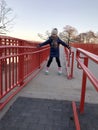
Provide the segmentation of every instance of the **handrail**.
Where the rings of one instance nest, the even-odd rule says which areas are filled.
[[[71,49],[69,52],[69,49],[65,48],[65,52],[66,56],[65,54],[66,58],[66,62],[64,63],[66,63],[66,67],[67,77],[68,79],[72,79],[73,78],[73,74],[74,60],[74,53]]]
[[[80,112],[81,113],[85,112],[84,111],[85,96],[86,90],[86,86],[87,76],[88,78],[94,86],[96,91],[98,91],[98,80],[91,71],[88,67],[88,61],[89,59],[98,64],[98,56],[82,49],[78,48],[77,47],[76,54],[76,58],[79,69],[81,68],[83,71],[82,82],[82,86],[81,95],[80,104],[79,108],[77,108],[76,105],[76,104],[73,100],[72,105],[73,109],[74,117],[75,122],[76,130],[80,130],[80,124],[79,122],[77,109],[78,109],[79,109]],[[84,58],[84,62],[83,60]]]
[[[79,48],[77,48],[77,51],[76,58],[82,57],[80,55],[80,53],[86,56],[90,59],[98,64],[98,55],[96,55],[94,54]]]
[[[87,76],[91,82],[94,86],[97,92],[98,90],[98,80],[91,71],[92,70],[88,69],[88,61],[89,59],[98,64],[98,56],[82,49],[78,48],[77,47],[76,55],[76,59],[79,65],[83,71],[82,84],[81,98],[80,105],[80,113],[83,113],[84,111],[84,106],[85,98],[86,86]],[[81,58],[80,54],[81,56],[81,54],[84,55],[84,63],[82,63]]]
[[[0,49],[9,48],[20,48],[33,49],[37,47],[33,46],[25,46],[13,45],[2,45],[1,47],[0,45]]]
[[[37,44],[36,46],[32,46],[28,45],[30,46],[23,45],[25,46],[21,45],[23,46],[17,45],[2,45],[1,44],[0,49],[11,48],[20,48],[24,49],[22,48],[31,49],[37,49]],[[48,44],[46,47],[42,47],[42,49],[49,47]]]
[[[81,67],[87,75],[87,76],[94,86],[97,92],[98,90],[98,80],[97,79],[89,69],[78,59],[77,60],[78,62]]]
[[[83,43],[81,43],[75,42],[77,43],[72,42],[74,43],[71,43],[71,46],[75,48],[80,48],[90,52],[94,54],[98,55],[98,43],[85,43],[87,44]]]
[[[76,130],[80,130],[80,125],[77,112],[77,108],[75,102],[74,101],[72,102],[73,112],[75,122]]]
[[[5,56],[0,57],[0,60],[12,57],[21,56],[25,55],[29,55],[36,54],[47,50],[51,47],[48,47],[44,49],[43,48],[40,50],[32,52],[28,52],[17,54],[13,54]]]
[[[37,44],[39,44],[40,43],[31,42],[18,39],[11,38],[7,37],[1,37],[0,35],[0,110],[18,93],[30,80],[31,79],[37,75],[37,74],[42,68],[49,54],[49,46],[46,46],[41,48],[37,48]]]

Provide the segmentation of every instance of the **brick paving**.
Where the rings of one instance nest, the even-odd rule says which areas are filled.
[[[85,108],[84,106],[85,109],[83,114],[78,113],[79,117],[80,124],[81,128],[81,130],[98,130],[98,104],[86,103],[85,104]]]
[[[29,98],[23,97],[19,97],[13,104],[3,118],[1,119],[0,124],[0,130],[36,130],[75,130],[74,121],[70,119],[73,115],[71,103],[70,101],[59,100],[41,99]]]

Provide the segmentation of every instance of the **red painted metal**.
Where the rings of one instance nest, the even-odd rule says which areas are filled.
[[[70,77],[73,78],[73,74],[74,62],[74,52],[71,52],[72,54],[71,67],[71,72]]]
[[[98,56],[89,52],[85,51],[86,50],[80,49],[78,47],[76,54],[76,59],[78,63],[83,71],[82,84],[81,98],[80,105],[80,113],[83,113],[84,111],[85,96],[86,90],[86,84],[87,76],[88,78],[94,86],[97,92],[98,90],[98,80],[94,75],[88,68],[88,60],[90,59],[94,62],[98,64]],[[84,55],[84,63],[82,63],[80,54]]]
[[[80,130],[80,125],[78,117],[77,106],[76,108],[76,104],[73,100],[72,105],[73,111],[75,124],[76,128],[76,130]]]
[[[0,103],[0,110],[2,110],[11,99],[20,91],[21,91],[22,88],[25,87],[26,84],[35,77],[36,77],[36,76],[40,71],[43,67],[45,65],[42,65],[40,69],[37,70],[34,74],[30,76],[29,80],[26,81],[28,82],[26,82],[19,87],[18,88],[18,89],[11,94],[10,94],[9,98],[8,96],[7,98],[4,102]]]
[[[73,77],[73,73],[74,63],[74,52],[73,51],[69,52],[70,51],[66,48],[65,47],[65,52],[66,62],[65,60],[66,66],[67,78],[70,79],[74,78]]]
[[[2,109],[16,93],[20,91],[25,84],[31,79],[33,73],[33,78],[38,72],[37,70],[39,70],[42,68],[43,64],[46,60],[49,54],[49,48],[48,46],[40,48],[40,49],[36,47],[39,42],[33,42],[9,37],[0,36],[0,109]],[[37,73],[35,72],[37,71]],[[39,68],[40,66],[40,69]]]
[[[84,112],[85,96],[86,92],[86,86],[87,76],[88,78],[94,86],[97,92],[98,90],[98,80],[91,71],[90,69],[89,71],[88,65],[88,61],[89,59],[98,64],[98,56],[82,49],[78,48],[76,52],[76,58],[79,69],[80,68],[83,70],[82,83],[81,97],[80,101],[79,112],[82,113]],[[75,124],[76,128],[76,130],[80,130],[80,128],[78,116],[77,107],[75,103],[76,102],[72,102],[73,111],[74,115]],[[82,53],[82,57],[81,55]],[[83,61],[84,59],[84,63]]]
[[[85,98],[86,87],[87,77],[86,73],[83,71],[82,81],[82,85],[81,96],[80,107],[80,111],[81,113],[84,112],[84,108]],[[88,58],[85,57],[84,60],[84,66],[85,64],[88,68]]]
[[[90,43],[71,43],[71,46],[76,48],[80,48],[95,54],[98,55],[98,44]]]

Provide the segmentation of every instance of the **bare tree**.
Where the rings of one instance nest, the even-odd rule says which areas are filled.
[[[95,43],[97,43],[98,45],[98,32],[95,33],[96,38],[95,39]]]
[[[42,40],[46,40],[50,35],[50,32],[48,31],[46,31],[45,34],[42,34],[38,33],[38,35]]]
[[[86,43],[86,39],[87,35],[86,33],[80,33],[80,34],[76,36],[75,40],[80,43]]]
[[[12,16],[13,10],[7,6],[6,1],[4,0],[0,0],[0,34],[4,34],[8,31],[9,31],[13,23],[13,21],[15,17]]]
[[[95,42],[96,36],[94,32],[92,31],[88,31],[86,34],[86,42],[88,43]]]
[[[75,38],[78,32],[77,29],[69,25],[67,25],[64,27],[64,31],[60,33],[60,37],[69,44],[69,41],[74,41]]]
[[[96,34],[92,31],[87,31],[89,32],[81,33],[75,37],[75,39],[77,42],[84,43],[96,43],[98,41],[98,37],[96,36],[98,36],[96,32]]]

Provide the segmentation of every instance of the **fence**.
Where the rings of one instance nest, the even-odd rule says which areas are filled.
[[[44,62],[47,58],[49,54],[49,46],[43,47],[39,49],[36,47],[38,43],[39,42],[32,42],[19,39],[17,39],[9,37],[0,37],[0,109],[1,109],[8,103],[11,98],[23,88],[25,84],[29,82],[29,80],[37,74],[36,70],[40,70]]]
[[[98,44],[90,43],[73,43],[70,45],[76,48],[80,48],[95,54],[98,55]]]
[[[82,69],[83,71],[82,81],[82,85],[81,96],[79,109],[80,113],[83,113],[84,111],[85,95],[86,91],[86,84],[87,78],[90,80],[94,87],[97,92],[98,90],[98,80],[88,67],[88,61],[89,59],[93,61],[94,63],[98,64],[98,56],[94,54],[79,48],[78,48],[76,52],[76,58],[78,65],[78,67]],[[79,120],[78,119],[77,108],[75,102],[72,103],[73,107],[74,115],[75,118],[76,130],[80,130]]]

